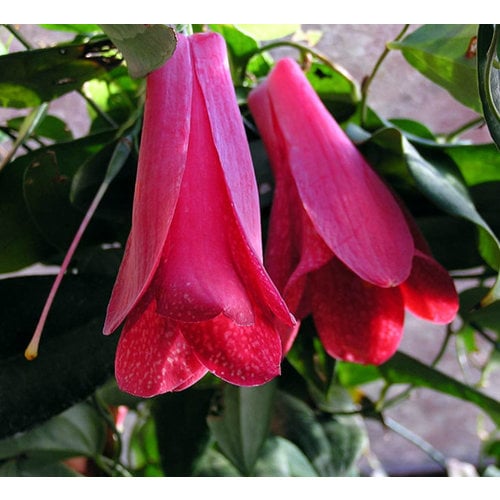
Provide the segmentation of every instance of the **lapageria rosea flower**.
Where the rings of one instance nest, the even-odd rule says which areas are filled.
[[[163,67],[148,75],[144,119],[135,190],[131,231],[107,311],[104,333],[110,334],[126,319],[116,353],[115,374],[121,390],[145,397],[191,386],[209,371],[228,382],[244,386],[262,384],[279,374],[282,357],[282,343],[276,324],[294,324],[294,319],[263,267],[258,193],[249,148],[229,71],[224,40],[217,33],[179,36],[176,51]]]
[[[448,323],[456,316],[458,300],[452,279],[447,272],[432,256],[415,223],[377,175],[324,106],[298,65],[292,59],[282,59],[275,66],[266,80],[250,93],[249,106],[266,148],[275,178],[275,189],[265,256],[266,268],[299,321],[311,313],[324,349],[334,358],[366,364],[379,364],[391,357],[399,345],[403,331],[405,308],[434,323]],[[290,329],[286,349],[291,345],[295,329]]]

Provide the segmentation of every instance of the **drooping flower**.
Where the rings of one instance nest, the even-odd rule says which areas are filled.
[[[250,93],[248,104],[268,153],[275,180],[275,189],[265,256],[266,267],[292,312],[299,321],[311,313],[324,348],[334,358],[366,364],[380,364],[393,355],[400,342],[403,331],[405,308],[417,315],[434,323],[448,323],[456,316],[458,301],[453,282],[446,270],[431,256],[428,246],[408,213],[370,166],[324,106],[296,62],[288,58],[278,61],[266,80]],[[284,349],[289,349],[294,339],[296,328],[289,330]]]
[[[282,357],[282,343],[276,324],[293,325],[294,319],[263,267],[258,194],[250,154],[229,71],[224,40],[216,33],[188,36],[179,35],[176,51],[164,66],[148,75],[144,119],[134,199],[132,225],[124,256],[108,307],[104,333],[109,335],[126,319],[116,352],[115,375],[122,390],[145,397],[191,386],[209,371],[228,382],[244,386],[264,383],[279,374]]]

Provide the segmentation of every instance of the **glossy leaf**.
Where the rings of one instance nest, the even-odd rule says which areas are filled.
[[[93,154],[112,138],[112,134],[104,134],[88,136],[73,142],[64,143],[42,148],[18,158],[6,166],[0,176],[0,232],[2,239],[0,246],[0,273],[14,271],[38,261],[42,261],[58,249],[65,251],[81,221],[84,213],[70,205],[69,197],[70,181],[76,170]]]
[[[493,144],[472,144],[468,145],[453,146],[445,148],[446,153],[452,158],[458,167],[467,185],[470,186],[486,182],[495,181],[500,181],[500,155],[497,147]]]
[[[255,476],[272,477],[317,477],[316,472],[307,458],[295,444],[279,436],[271,436],[265,443],[261,454],[256,462],[255,471]]]
[[[477,62],[479,89],[483,113],[491,135],[500,150],[500,71],[499,66],[500,54],[500,29],[499,25],[486,25],[479,25],[477,40]]]
[[[160,67],[170,58],[174,51],[176,46],[176,38],[175,31],[171,28],[165,25],[159,24],[148,25],[132,24],[99,24],[102,29],[110,38],[123,55],[126,61],[130,75],[134,78],[142,78],[152,71]]]
[[[221,414],[208,416],[208,425],[214,436],[220,449],[231,462],[245,475],[251,474],[264,442],[268,435],[274,394],[276,386],[274,381],[261,386],[253,387],[239,387],[228,385],[224,389]]]
[[[191,476],[197,460],[207,445],[209,437],[209,431],[206,420],[213,391],[208,390],[194,389],[161,395],[154,400],[152,410],[154,416],[162,467],[166,476]]]
[[[448,91],[453,97],[466,106],[480,113],[481,109],[477,79],[477,69],[474,57],[468,57],[468,50],[472,40],[477,35],[477,25],[424,25],[405,37],[402,41],[389,43],[388,48],[401,50],[404,57],[412,66],[425,76]]]
[[[21,458],[8,460],[1,465],[0,466],[0,476],[3,477],[80,477],[82,476],[62,463],[49,461],[42,459],[19,457]]]
[[[324,104],[335,117],[337,121],[341,122],[348,118],[354,111],[357,104],[360,100],[360,90],[358,84],[348,72],[342,67],[332,64],[328,65],[324,63],[313,62],[308,69],[306,75],[308,80],[318,94]]]
[[[69,409],[30,431],[0,441],[0,460],[21,455],[41,458],[45,457],[54,461],[76,456],[94,457],[101,453],[105,443],[106,433],[106,425],[104,421],[93,407],[86,403],[82,403]]]
[[[59,118],[53,115],[46,115],[41,121],[36,128],[34,135],[38,137],[51,139],[55,141],[67,141],[73,139],[72,133],[67,124]],[[21,117],[12,119],[7,122],[8,126],[16,130],[20,129],[23,120]]]
[[[28,362],[23,355],[34,330],[45,299],[53,280],[53,276],[36,276],[0,280],[0,295],[3,299],[0,314],[0,416],[0,437],[5,437],[32,427],[57,414],[87,397],[113,374],[114,356],[117,338],[108,338],[101,334],[106,304],[111,290],[113,276],[99,275],[65,276],[48,318],[43,335],[38,358]]]
[[[0,76],[0,106],[18,108],[34,107],[63,95],[71,91],[81,88],[84,82],[101,76],[122,62],[108,53],[109,44],[106,40],[81,44],[67,44],[49,48],[40,49],[10,53],[1,57],[0,62],[2,69]]]
[[[500,403],[496,400],[461,382],[403,353],[398,352],[386,363],[378,367],[380,372],[387,382],[394,384],[409,384],[419,387],[431,389],[463,400],[474,404],[483,410],[493,421],[496,425],[500,425]]]

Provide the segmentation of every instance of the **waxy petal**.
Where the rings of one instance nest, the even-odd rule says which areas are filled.
[[[224,38],[216,33],[207,33],[202,36],[192,37],[192,49],[195,73],[205,100],[214,143],[228,188],[229,197],[246,238],[258,258],[262,261],[262,244],[258,190],[250,152],[229,69]]]
[[[218,155],[214,146],[203,96],[198,83],[194,81],[191,133],[185,171],[173,221],[171,225],[154,285],[160,313],[176,320],[195,322],[208,320],[223,312],[239,324],[250,324],[254,321],[252,307],[243,283],[237,273],[236,264],[238,257],[232,255],[232,243],[228,228],[233,227],[235,215],[230,202]]]
[[[206,368],[220,378],[232,384],[244,386],[252,386],[265,383],[280,374],[280,365],[282,358],[281,341],[276,332],[275,325],[257,312],[255,316],[255,324],[248,326],[239,326],[222,314],[212,320],[204,322],[182,324],[181,328],[184,336],[195,351],[197,356]]]
[[[438,324],[446,324],[451,322],[455,317],[458,311],[459,305],[458,296],[452,279],[446,270],[436,261],[431,257],[421,252],[417,251],[415,255],[411,275],[400,287],[404,299],[405,307],[416,315],[422,318]]]
[[[311,276],[309,292],[312,296],[313,318],[323,345],[328,354],[335,358],[362,364],[381,364],[393,355],[399,344],[403,333],[404,313],[403,301],[399,288],[381,288],[362,280],[338,260],[334,259]]]
[[[410,273],[414,247],[412,237],[400,208],[392,195],[326,109],[296,63],[290,59],[281,59],[276,65],[267,80],[267,88],[275,116],[284,140],[288,163],[303,205],[317,231],[333,252],[351,269],[363,279],[381,287],[395,286],[406,280]],[[250,99],[249,104],[253,114],[257,105]],[[274,166],[280,168],[283,161]]]
[[[179,35],[176,51],[168,63],[148,76],[143,127],[133,207],[132,226],[122,262],[112,294],[104,327],[104,333],[109,334],[117,328],[141,297],[149,284],[158,265],[174,213],[186,161],[191,115],[192,70],[187,39]]]
[[[118,345],[115,363],[115,376],[120,389],[129,393],[142,397],[149,397],[169,391],[181,390],[195,383],[207,373],[206,367],[201,364],[191,347],[187,344],[178,327],[174,322],[156,313],[156,304],[154,300],[147,304],[143,304],[132,311],[123,328]]]

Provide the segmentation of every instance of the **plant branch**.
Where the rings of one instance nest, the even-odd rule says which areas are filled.
[[[370,75],[364,79],[361,90],[362,94],[360,112],[361,124],[363,127],[366,121],[367,109],[367,102],[368,92],[369,88],[382,64],[391,50],[387,44],[384,50],[376,62],[374,67]],[[400,40],[406,33],[410,26],[409,24],[406,24],[400,32],[392,42],[394,43]]]

